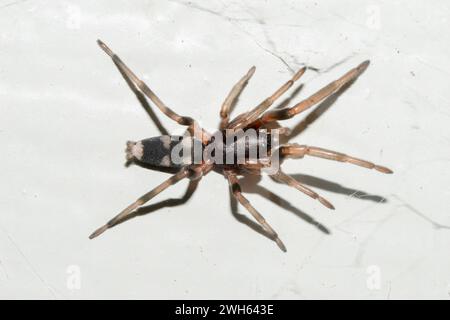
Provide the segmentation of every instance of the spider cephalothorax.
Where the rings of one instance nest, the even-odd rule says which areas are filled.
[[[138,208],[168,187],[185,178],[193,180],[199,179],[213,169],[222,172],[229,184],[231,193],[248,211],[277,244],[281,250],[287,251],[278,235],[260,214],[242,194],[237,176],[245,174],[260,174],[264,171],[275,179],[295,188],[318,201],[330,209],[334,209],[331,203],[292,177],[284,173],[279,166],[278,157],[288,157],[301,158],[305,155],[350,163],[384,173],[392,173],[391,169],[341,153],[317,147],[295,144],[278,144],[278,135],[287,132],[287,128],[269,129],[274,122],[291,118],[323,100],[354,80],[368,67],[370,61],[366,61],[292,107],[267,111],[277,99],[291,87],[306,71],[305,67],[301,69],[287,82],[253,109],[238,116],[230,121],[229,114],[233,103],[255,71],[254,66],[235,84],[222,105],[220,112],[221,122],[219,130],[212,134],[201,128],[194,119],[179,115],[165,105],[144,82],[139,79],[100,39],[97,43],[112,59],[126,80],[146,96],[167,116],[181,125],[187,126],[186,134],[182,136],[160,136],[127,143],[126,158],[154,166],[178,169],[178,172],[149,192],[139,198],[106,224],[90,235],[91,239],[128,217]]]

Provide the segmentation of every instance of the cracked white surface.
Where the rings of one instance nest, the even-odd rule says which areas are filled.
[[[418,1],[377,2],[373,1],[245,1],[133,1],[0,1],[0,141],[3,151],[0,166],[0,298],[408,298],[450,298],[450,214],[449,210],[450,104],[449,21],[450,5],[444,0],[430,6]],[[389,176],[351,166],[313,158],[285,162],[285,171],[296,175],[336,205],[333,213],[296,191],[265,178],[255,187],[249,178],[243,189],[285,241],[289,252],[283,254],[275,244],[236,220],[230,212],[227,182],[214,172],[204,178],[187,205],[168,207],[126,222],[91,242],[86,236],[129,203],[164,179],[168,175],[134,166],[123,168],[125,141],[160,135],[158,130],[109,59],[94,42],[100,37],[177,112],[195,117],[208,129],[217,128],[219,107],[232,85],[254,64],[258,70],[246,88],[233,115],[255,105],[291,76],[292,72],[305,65],[311,68],[301,80],[305,85],[290,103],[300,100],[364,60],[372,60],[366,72],[293,141],[337,150],[392,167],[395,173]],[[184,194],[185,181],[158,196],[151,204]],[[181,129],[155,111],[168,132],[179,133]],[[319,228],[301,219],[308,216],[324,226]],[[293,127],[306,115],[286,122]],[[73,281],[79,271],[80,282]]]

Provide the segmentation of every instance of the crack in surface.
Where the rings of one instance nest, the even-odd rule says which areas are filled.
[[[406,208],[411,212],[415,214],[431,224],[435,229],[450,229],[450,226],[439,223],[434,220],[430,218],[425,214],[406,202],[396,194],[392,194],[392,197],[398,200],[401,204],[400,206],[402,206]]]
[[[241,6],[241,9],[254,18],[251,19],[247,18],[238,18],[227,15],[220,11],[211,9],[197,4],[198,3],[173,0],[168,1],[215,16],[225,20],[234,26],[243,34],[248,37],[261,49],[281,62],[288,70],[292,74],[296,73],[296,68],[292,67],[292,66],[283,55],[288,56],[298,68],[305,66],[309,70],[322,74],[326,73],[343,64],[356,55],[356,53],[354,52],[335,63],[330,66],[321,68],[310,65],[305,62],[299,62],[296,57],[286,52],[279,51],[275,43],[268,34],[266,28],[262,28],[269,25],[264,20],[258,17],[248,8]],[[264,35],[265,41],[270,47],[265,46],[255,39],[254,35],[240,25],[239,22],[256,24],[262,26],[261,31]],[[304,25],[292,24],[281,24],[271,23],[270,26],[306,27]],[[225,10],[230,7],[222,1],[220,1]]]
[[[13,239],[6,230],[2,227],[0,227],[0,229],[6,236],[10,242],[28,266],[31,271],[34,275],[41,283],[50,293],[53,297],[54,299],[58,299],[55,291],[45,280],[37,271],[36,269],[24,253]]]
[[[27,1],[29,0],[18,0],[20,1],[16,1],[8,3],[2,6],[0,6],[0,10],[3,9],[7,8],[8,7],[14,6],[14,5],[22,3]]]

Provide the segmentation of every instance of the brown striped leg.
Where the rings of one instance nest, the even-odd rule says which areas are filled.
[[[226,128],[228,124],[229,120],[229,116],[231,109],[232,105],[243,89],[254,73],[256,68],[254,66],[249,69],[246,75],[243,76],[233,87],[224,101],[221,108],[220,113],[221,121],[220,128],[221,130]]]
[[[340,78],[332,82],[309,97],[300,102],[294,106],[290,108],[281,109],[268,112],[258,119],[255,120],[252,126],[258,127],[262,125],[273,121],[289,119],[298,114],[313,106],[331,95],[336,92],[346,84],[354,80],[361,74],[362,74],[369,64],[368,60],[362,63],[355,68],[352,69]]]
[[[271,235],[278,246],[282,251],[286,252],[286,248],[285,246],[278,236],[278,235],[273,229],[266,221],[264,218],[251,204],[242,194],[241,188],[239,184],[238,180],[235,174],[230,171],[224,171],[224,174],[228,180],[232,194],[238,200],[241,205],[245,207],[262,227]]]
[[[176,174],[171,177],[149,192],[140,197],[107,223],[103,226],[99,228],[90,235],[89,238],[92,239],[100,235],[109,228],[113,226],[120,221],[124,219],[129,215],[135,210],[150,200],[155,196],[163,191],[170,186],[189,176],[190,172],[188,167],[184,167]]]
[[[303,75],[306,70],[306,67],[302,67],[297,73],[295,73],[293,77],[283,85],[269,97],[263,101],[257,106],[253,109],[246,113],[244,117],[239,117],[235,119],[229,124],[227,128],[232,129],[238,129],[247,127],[251,123],[258,119],[259,116],[263,113],[282,95]]]
[[[189,117],[179,115],[164,104],[154,92],[141,80],[131,71],[111,49],[105,44],[101,40],[97,40],[100,47],[111,57],[113,61],[123,74],[127,76],[131,82],[151,100],[164,114],[181,125],[190,126],[194,124],[195,120]]]
[[[309,146],[305,145],[292,144],[280,147],[280,154],[285,156],[292,157],[300,158],[305,155],[343,162],[349,163],[370,169],[374,169],[380,172],[384,173],[389,174],[393,173],[393,171],[383,166],[377,165],[371,162],[357,158],[338,152],[317,147]]]
[[[274,179],[284,183],[295,188],[300,191],[314,199],[316,199],[322,204],[328,208],[330,209],[334,209],[334,206],[328,201],[319,195],[315,192],[288,175],[279,170],[276,174],[270,176],[274,178]]]

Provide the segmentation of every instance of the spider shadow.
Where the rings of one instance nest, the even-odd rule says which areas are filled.
[[[295,207],[288,201],[266,188],[260,185],[261,176],[255,175],[246,175],[239,179],[239,181],[245,193],[257,194],[269,200],[278,206],[292,213],[304,221],[316,227],[320,231],[326,234],[330,234],[332,232],[321,223],[316,220],[311,216]],[[257,232],[270,239],[274,240],[272,236],[267,232],[258,224],[238,212],[237,207],[237,202],[234,197],[230,193],[230,201],[232,212],[238,221],[245,224]]]
[[[346,187],[338,183],[328,180],[305,174],[290,174],[290,176],[304,184],[313,187],[319,188],[319,189],[356,198],[360,200],[369,201],[380,203],[387,203],[388,201],[386,198],[380,195],[370,194],[364,191],[356,189]]]
[[[294,206],[288,201],[266,188],[260,185],[261,176],[255,175],[244,175],[239,181],[246,193],[257,194],[269,200],[280,207],[292,213],[304,221],[312,225],[325,234],[332,234],[328,228],[308,214]],[[358,199],[383,203],[387,202],[386,198],[376,195],[372,195],[360,190],[345,187],[337,183],[327,180],[304,174],[296,174],[291,176],[307,185],[336,193],[349,195],[358,194]],[[181,198],[169,198],[153,204],[141,207],[109,228],[113,228],[131,219],[154,212],[163,208],[179,206],[187,203],[197,189],[200,180],[190,180],[185,192]],[[236,220],[246,225],[256,232],[272,240],[275,240],[271,234],[266,231],[258,224],[243,214],[239,213],[236,198],[230,193],[230,203],[231,211]]]
[[[167,135],[169,134],[167,130],[162,124],[158,116],[154,112],[145,96],[132,82],[121,69],[117,64],[115,61],[114,63],[122,76],[128,85],[129,87],[133,92],[143,108],[151,119],[155,124],[162,135]]]
[[[294,98],[296,98],[301,91],[304,87],[304,84],[299,84],[289,95],[289,96],[275,106],[274,109],[281,109],[285,108],[291,103]]]
[[[320,103],[304,118],[290,130],[289,134],[284,135],[280,136],[280,143],[284,144],[301,134],[303,132],[320,117],[330,108],[345,91],[349,89],[356,80],[356,79],[341,87],[340,89],[326,98]],[[292,92],[290,96],[281,102],[275,109],[283,109],[287,107],[290,103],[300,92],[303,89],[304,85],[302,84]],[[271,129],[283,127],[278,120],[267,124],[267,128]]]
[[[130,159],[132,160],[127,160],[124,164],[125,167],[128,167],[132,165],[136,165],[142,168],[153,171],[157,171],[167,173],[174,174],[178,172],[181,168],[179,167],[170,167],[156,166],[145,163],[140,161],[136,159]]]
[[[319,119],[338,99],[338,98],[350,88],[357,79],[357,78],[347,83],[334,93],[329,96],[324,100],[316,107],[303,119],[293,128],[289,134],[285,136],[286,141],[296,137],[306,130],[309,126]]]
[[[287,200],[259,184],[261,180],[261,176],[253,175],[246,175],[239,179],[239,182],[246,193],[257,194],[269,200],[278,206],[292,213],[299,218],[315,227],[324,234],[332,234],[328,228],[308,214],[294,206]],[[378,203],[386,203],[387,199],[379,195],[373,195],[358,189],[348,188],[332,181],[304,174],[296,174],[291,176],[296,179],[307,185],[335,193],[351,196],[357,194],[356,198],[360,200],[377,202]],[[262,235],[274,241],[272,236],[267,232],[258,224],[246,216],[238,212],[236,199],[230,194],[230,203],[233,216],[240,222],[245,224],[252,229]]]

